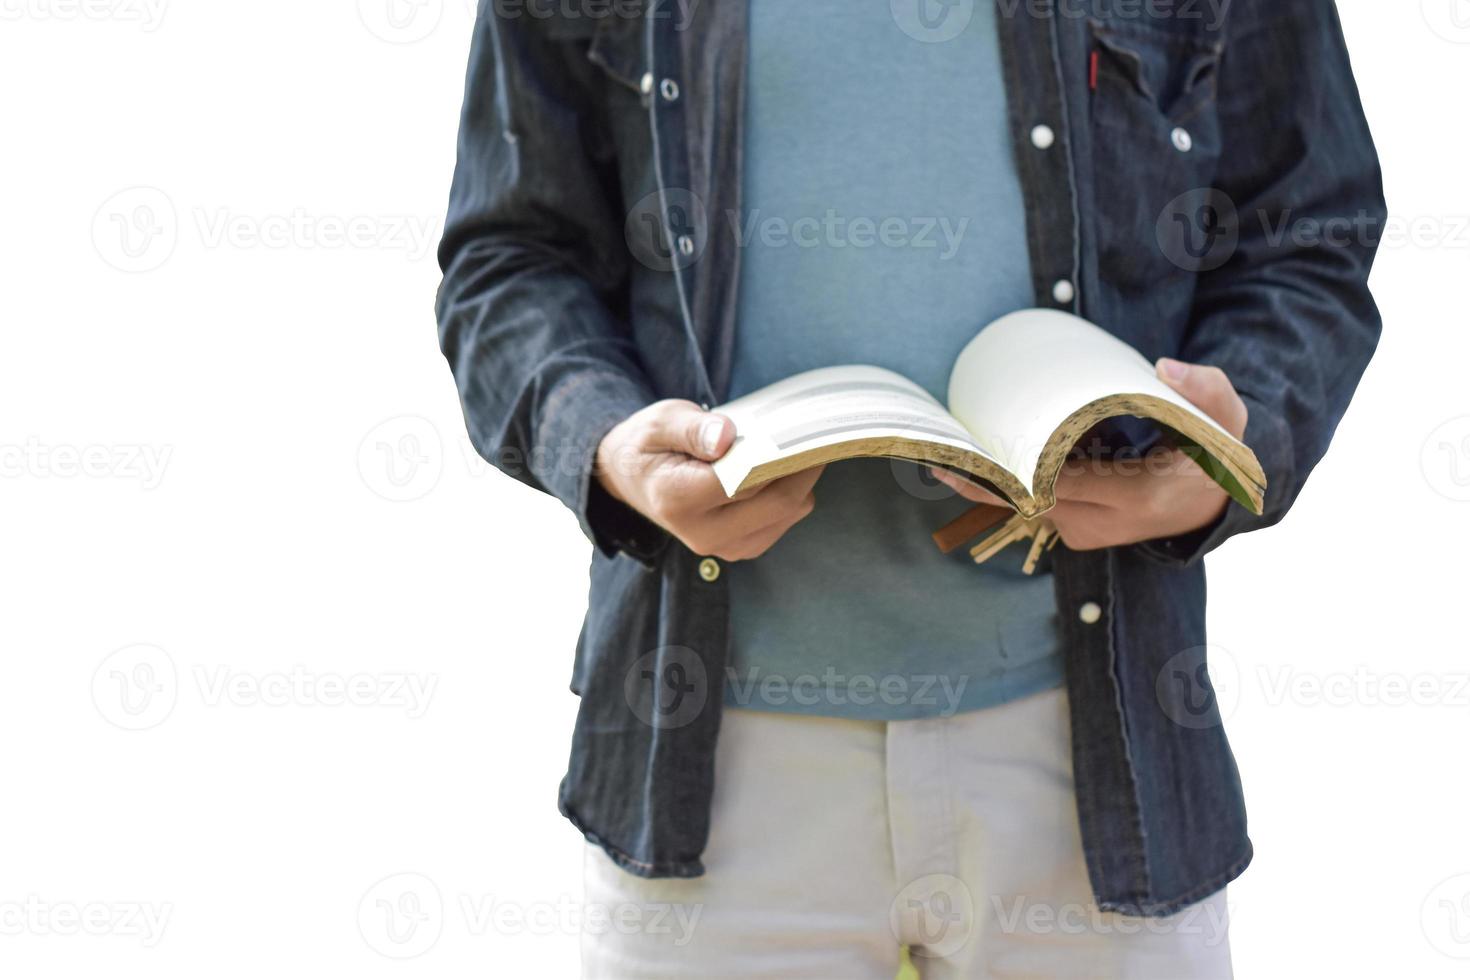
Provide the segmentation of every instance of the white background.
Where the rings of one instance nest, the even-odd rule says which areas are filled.
[[[0,608],[4,614],[0,728],[7,763],[0,817],[0,975],[11,977],[408,976],[574,976],[581,839],[554,811],[576,701],[566,688],[585,591],[588,546],[560,505],[495,473],[471,453],[432,322],[433,254],[448,186],[472,11],[468,0],[387,0],[229,4],[196,0],[0,0],[0,270]],[[1230,893],[1239,976],[1346,975],[1463,976],[1470,967],[1469,672],[1465,551],[1470,542],[1470,344],[1464,291],[1470,278],[1470,138],[1461,97],[1470,85],[1470,7],[1461,0],[1345,0],[1341,8],[1396,217],[1418,240],[1385,245],[1372,279],[1387,322],[1382,345],[1330,454],[1282,527],[1234,541],[1211,560],[1213,661],[1250,801],[1256,865]],[[387,935],[383,904],[420,895],[419,930]]]

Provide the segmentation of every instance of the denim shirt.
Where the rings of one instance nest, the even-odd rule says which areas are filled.
[[[1052,552],[1070,699],[1077,808],[1089,876],[1100,909],[1163,917],[1220,889],[1251,861],[1241,785],[1206,672],[1204,555],[1233,535],[1279,522],[1323,453],[1377,342],[1381,322],[1365,282],[1385,213],[1379,169],[1332,0],[1199,0],[1143,4],[1100,0],[997,0],[1012,140],[1023,187],[1035,303],[1083,314],[1152,358],[1166,355],[1223,368],[1250,410],[1246,436],[1270,480],[1263,516],[1233,505],[1213,526],[1180,538],[1089,552]],[[728,215],[740,213],[746,3],[742,0],[633,0],[581,4],[496,0],[482,5],[475,29],[445,236],[437,307],[441,344],[457,382],[472,443],[494,466],[565,501],[594,545],[588,610],[575,654],[572,687],[581,697],[560,811],[625,869],[644,876],[698,876],[707,838],[728,643],[728,598],[720,567],[606,494],[592,475],[596,446],[614,424],[662,397],[718,405],[728,388],[740,252]],[[895,23],[921,43],[943,43],[947,17],[963,16],[964,2],[910,17],[895,3]],[[1138,448],[1124,425],[1092,451],[1117,456]]]

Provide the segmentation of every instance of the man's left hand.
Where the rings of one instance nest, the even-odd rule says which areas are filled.
[[[1056,481],[1057,505],[1044,515],[1056,528],[1063,543],[1073,550],[1085,551],[1179,536],[1213,524],[1223,513],[1231,498],[1191,459],[1178,449],[1159,447],[1137,460],[1108,460],[1070,459]],[[1156,365],[1157,376],[1237,438],[1242,438],[1247,423],[1247,408],[1222,369],[1163,358]],[[969,500],[1010,507],[1004,500],[950,472],[934,468],[933,476]]]

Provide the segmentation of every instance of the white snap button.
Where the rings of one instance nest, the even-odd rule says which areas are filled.
[[[698,571],[701,578],[707,582],[713,582],[718,579],[721,573],[721,568],[717,561],[711,558],[703,558],[698,565]]]
[[[1039,149],[1045,150],[1051,147],[1055,142],[1055,133],[1052,128],[1043,124],[1035,126],[1031,132],[1031,140],[1034,146]]]
[[[1186,153],[1191,151],[1193,144],[1193,140],[1191,134],[1185,129],[1180,127],[1174,129],[1171,134],[1171,140],[1173,145],[1178,151]]]
[[[693,237],[686,235],[681,235],[677,241],[678,249],[683,256],[692,256],[695,251],[695,243]]]
[[[676,100],[679,96],[679,87],[676,81],[671,78],[664,78],[660,84],[660,92],[665,101],[672,102]]]
[[[651,72],[646,72],[640,77],[639,89],[642,94],[647,95],[651,93],[654,85],[654,79]]]
[[[1102,618],[1102,608],[1098,603],[1090,601],[1081,605],[1079,609],[1079,618],[1084,624],[1091,625],[1096,623]]]
[[[1064,279],[1056,282],[1053,287],[1052,294],[1055,301],[1060,304],[1065,305],[1070,304],[1075,298],[1075,288],[1071,281]]]

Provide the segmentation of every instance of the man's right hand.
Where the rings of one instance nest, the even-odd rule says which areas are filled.
[[[641,410],[611,429],[597,448],[595,476],[608,493],[673,534],[695,553],[733,561],[755,558],[767,551],[796,523],[810,513],[814,505],[813,487],[822,472],[820,466],[727,498],[710,464],[727,452],[735,437],[734,424],[728,417],[705,411],[687,400],[663,400]]]

